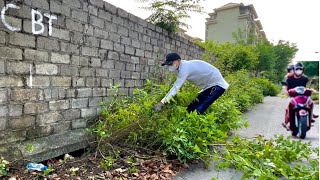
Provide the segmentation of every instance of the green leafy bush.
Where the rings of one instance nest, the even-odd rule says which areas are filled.
[[[215,142],[222,142],[226,141],[228,132],[246,124],[241,119],[240,114],[241,114],[232,100],[226,97],[222,97],[207,110],[205,115],[198,115],[195,113],[187,113],[186,107],[195,97],[198,93],[199,89],[190,84],[184,86],[175,98],[168,104],[164,108],[159,114],[152,111],[152,107],[168,92],[171,82],[167,85],[159,85],[148,81],[144,89],[135,89],[133,96],[121,100],[116,98],[111,104],[102,103],[103,109],[101,113],[102,119],[92,131],[97,133],[100,142],[119,142],[131,145],[137,145],[151,149],[160,149],[169,155],[173,155],[181,161],[185,162],[196,159],[206,160],[209,156],[209,146]]]
[[[225,97],[226,96],[232,99],[236,104],[238,108],[241,112],[243,112],[247,110],[254,105],[258,103],[261,103],[263,99],[263,95],[260,87],[259,84],[254,81],[252,81],[252,77],[250,75],[247,71],[241,70],[243,71],[238,71],[233,74],[231,74],[226,77],[226,81],[229,82],[230,86],[228,90],[227,89]]]
[[[152,107],[162,99],[169,90],[175,78],[161,85],[148,81],[143,89],[134,89],[134,96],[121,99],[117,98],[110,103],[102,103],[101,119],[92,131],[97,133],[100,143],[119,142],[127,145],[138,146],[155,150],[159,149],[169,155],[173,155],[183,162],[197,159],[207,161],[211,155],[209,150],[211,145],[217,142],[225,142],[228,137],[228,133],[232,130],[243,126],[247,126],[246,122],[241,118],[241,112],[245,111],[255,104],[262,102],[263,98],[263,94],[259,83],[253,80],[247,71],[239,71],[226,77],[230,85],[227,92],[208,108],[204,115],[199,115],[195,113],[188,113],[186,108],[191,101],[195,99],[198,94],[200,89],[188,82],[183,86],[180,92],[163,108],[161,112],[153,112]],[[117,92],[115,87],[114,93]]]
[[[9,166],[9,162],[2,157],[0,157],[0,177],[7,176],[8,174],[9,168],[8,164]]]
[[[310,158],[311,154],[316,154],[319,158],[319,152],[318,148],[312,148],[311,143],[303,143],[300,141],[293,140],[289,137],[285,138],[282,135],[271,139],[266,139],[261,136],[259,136],[253,139],[245,139],[237,137],[233,138],[232,142],[226,145],[226,150],[223,152],[216,151],[215,159],[217,160],[221,159],[223,161],[217,161],[216,167],[223,168],[231,167],[244,172],[242,179],[251,178],[277,180],[280,176],[285,177],[285,179],[306,179],[315,180],[319,178],[319,160],[316,158]]]
[[[254,80],[259,86],[262,91],[264,96],[276,96],[280,91],[280,87],[276,85],[267,79],[263,78],[253,78],[253,82]]]

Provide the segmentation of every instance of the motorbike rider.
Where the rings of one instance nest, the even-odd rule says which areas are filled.
[[[294,75],[294,65],[290,64],[292,65],[288,65],[287,69],[287,73],[284,77],[283,81],[281,82],[283,86],[282,87],[283,92],[287,94],[288,96],[287,91],[287,89],[286,82],[289,76],[290,77]]]
[[[296,63],[294,66],[293,71],[294,71],[293,75],[289,75],[287,76],[286,85],[286,91],[288,91],[298,86],[302,86],[306,87],[307,84],[309,80],[303,73],[304,68],[302,64],[303,63]],[[292,111],[293,107],[289,104],[286,110],[285,121],[286,122],[282,125],[286,127],[287,125],[290,121],[290,119],[294,117],[294,111]],[[313,104],[311,105],[311,109],[310,116],[311,122],[315,122],[313,118],[317,118],[318,116],[319,115],[315,115],[311,116],[313,108]]]

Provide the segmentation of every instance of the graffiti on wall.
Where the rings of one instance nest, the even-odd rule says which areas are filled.
[[[43,23],[44,17],[48,18],[49,30],[49,36],[53,35],[52,34],[52,22],[53,20],[57,20],[57,16],[51,14],[45,13],[43,14],[39,11],[32,9],[31,12],[31,16],[32,22],[31,27],[32,25],[32,33],[35,34],[40,34],[44,33],[45,27]],[[20,31],[22,30],[18,27],[15,27],[7,22],[6,19],[6,11],[11,8],[19,10],[20,8],[20,7],[10,3],[3,7],[1,11],[1,20],[5,27],[9,29],[11,31]]]

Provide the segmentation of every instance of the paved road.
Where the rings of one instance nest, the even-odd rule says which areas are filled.
[[[247,118],[250,125],[247,129],[241,129],[236,132],[240,137],[253,137],[257,135],[262,135],[267,138],[275,137],[273,136],[282,134],[285,136],[291,136],[291,133],[285,130],[281,125],[284,120],[285,107],[288,105],[289,99],[285,99],[278,97],[267,97],[264,99],[264,103],[258,105],[253,109],[245,114],[246,118]],[[188,170],[177,175],[174,179],[177,180],[210,180],[214,177],[220,180],[229,180],[233,179],[236,180],[241,179],[242,173],[231,169],[224,171],[216,171],[212,165],[207,171],[200,165],[191,165]],[[317,120],[316,122],[309,132],[307,132],[307,138],[303,141],[310,141],[314,147],[319,147],[319,123]],[[314,112],[319,115],[319,105],[315,105]],[[297,137],[292,139],[298,139]]]

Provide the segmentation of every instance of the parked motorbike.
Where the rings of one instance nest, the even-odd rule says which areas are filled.
[[[304,87],[303,86],[299,86],[289,90],[288,93],[291,98],[289,106],[291,114],[290,115],[290,128],[286,130],[291,130],[293,136],[297,136],[299,133],[299,138],[304,139],[306,136],[307,131],[310,130],[311,126],[312,113],[313,107],[313,103],[311,98],[312,90]]]

